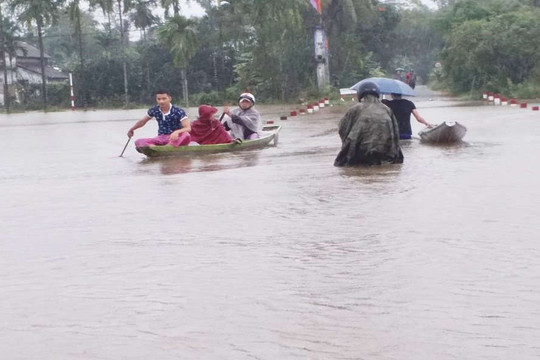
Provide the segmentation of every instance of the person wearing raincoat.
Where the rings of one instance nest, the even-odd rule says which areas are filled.
[[[239,103],[239,108],[230,110],[228,106],[224,107],[224,112],[227,116],[224,122],[225,129],[230,130],[230,133],[233,138],[242,140],[246,139],[250,140],[259,138],[259,134],[262,129],[262,122],[259,112],[252,107],[255,105],[255,97],[250,93],[242,93],[239,98],[238,105]]]
[[[200,105],[198,110],[199,116],[195,121],[191,123],[191,129],[190,133],[191,137],[191,141],[195,142],[201,145],[228,143],[234,141],[230,135],[227,132],[219,120],[213,116],[218,112],[218,109],[209,105]]]
[[[399,143],[399,128],[395,117],[391,110],[379,100],[380,90],[374,82],[366,82],[358,88],[357,94],[359,103],[351,108],[340,121],[338,130],[342,143],[342,147],[335,160],[334,166],[380,165],[387,163],[402,163],[404,159]]]

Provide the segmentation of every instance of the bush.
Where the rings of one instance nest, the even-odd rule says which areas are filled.
[[[15,110],[39,110],[43,108],[43,101],[41,91],[41,84],[26,84],[25,86],[17,85],[17,90],[19,102],[15,102],[15,97],[12,97],[11,102],[12,108]],[[47,84],[47,108],[66,109],[70,108],[70,95],[69,84],[65,83],[55,83],[51,84]]]
[[[509,91],[512,97],[526,99],[540,98],[540,84],[531,82],[525,82],[519,84],[513,85],[509,87]]]

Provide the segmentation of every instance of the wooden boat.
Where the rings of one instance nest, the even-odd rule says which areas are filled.
[[[428,128],[423,130],[418,133],[420,137],[421,141],[425,142],[436,143],[450,143],[461,142],[463,138],[467,131],[466,127],[462,125],[457,122],[444,122],[434,127]]]
[[[276,125],[263,127],[261,137],[253,140],[245,140],[240,143],[235,142],[229,143],[206,145],[183,146],[175,147],[171,145],[157,146],[153,145],[151,146],[139,147],[135,148],[138,152],[150,157],[178,156],[214,153],[235,151],[264,148],[273,142],[274,146],[278,144],[279,132],[282,126]]]

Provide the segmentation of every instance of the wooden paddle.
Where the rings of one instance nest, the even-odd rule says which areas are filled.
[[[236,144],[240,144],[244,141],[243,140],[239,138],[235,138],[237,139],[234,139],[234,142],[238,143]],[[226,114],[224,113],[223,112],[219,119],[219,122],[223,124],[222,121],[222,120]]]
[[[126,143],[119,157],[123,157],[123,155],[131,139],[131,136]]]

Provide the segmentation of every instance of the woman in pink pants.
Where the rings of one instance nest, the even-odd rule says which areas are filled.
[[[179,135],[175,140],[171,140],[169,135],[158,135],[157,137],[149,138],[140,138],[135,141],[135,147],[144,147],[154,145],[172,145],[176,147],[190,144],[190,134],[185,132]]]

